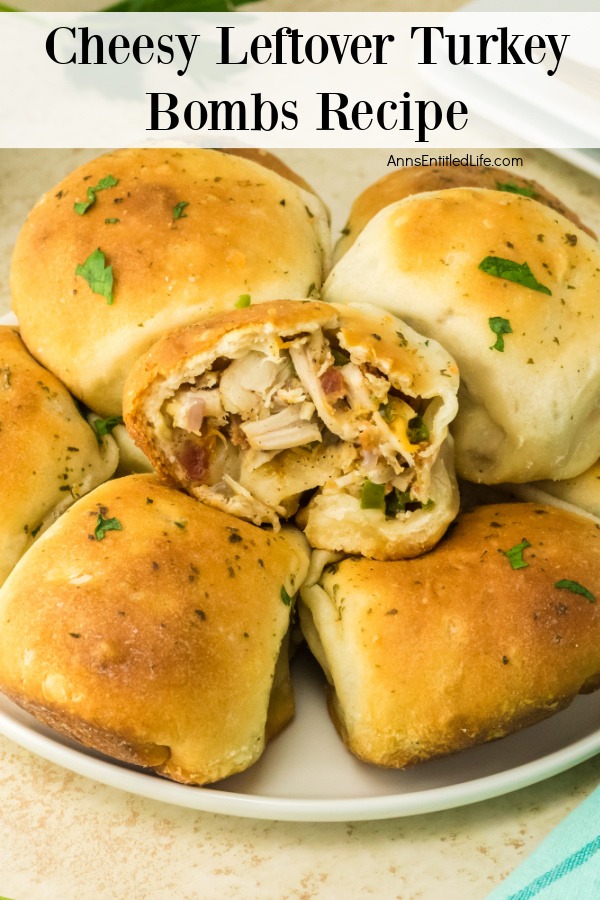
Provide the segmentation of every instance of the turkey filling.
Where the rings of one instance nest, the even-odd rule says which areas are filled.
[[[363,509],[378,509],[391,519],[429,505],[428,479],[419,478],[419,458],[431,456],[430,431],[440,401],[408,396],[390,382],[390,378],[363,357],[359,347],[346,350],[342,331],[322,330],[280,338],[268,334],[244,338],[231,354],[232,358],[217,357],[207,371],[179,386],[162,404],[162,418],[168,430],[168,454],[191,492],[202,499],[208,489],[212,499],[225,509],[231,500],[239,513],[257,523],[269,522],[276,525],[280,517],[293,516],[305,491],[344,492],[357,499]]]

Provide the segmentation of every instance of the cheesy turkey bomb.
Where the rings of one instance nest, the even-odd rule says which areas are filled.
[[[334,722],[348,748],[361,759],[377,765],[401,768],[505,736],[564,709],[578,693],[600,688],[600,532],[597,525],[575,514],[530,503],[482,506],[459,517],[446,537],[430,552],[417,559],[393,562],[347,559],[312,574],[301,591],[300,620],[307,641],[329,681],[329,708]]]
[[[77,499],[111,477],[117,466],[119,455],[116,445],[104,423],[92,429],[63,385],[32,358],[23,344],[15,327],[0,327],[0,456],[2,463],[0,474],[0,492],[3,508],[0,523],[0,584],[4,581],[21,556],[40,534]]]
[[[315,492],[298,519],[313,547],[383,558],[414,556],[436,543],[457,512],[458,496],[446,431],[457,409],[458,372],[453,360],[435,341],[423,338],[399,320],[372,307],[334,306],[316,302],[286,300],[243,309],[204,320],[163,338],[134,367],[124,389],[124,414],[128,428],[159,474],[204,502],[253,522],[274,524],[296,513],[307,492]]]
[[[176,781],[198,784],[214,781],[244,769],[259,758],[267,741],[289,721],[295,709],[289,673],[287,639],[293,597],[308,569],[308,548],[299,530],[288,528],[276,536],[217,511],[159,483],[155,476],[137,475],[110,482],[76,503],[31,549],[0,590],[0,691],[59,733],[124,762],[144,766]]]
[[[323,290],[326,301],[373,303],[400,317],[421,333],[439,341],[456,360],[460,370],[459,411],[453,425],[458,475],[475,482],[492,483],[570,478],[586,469],[600,457],[600,248],[597,242],[560,214],[527,197],[493,190],[459,188],[415,195],[385,208],[368,224],[354,245],[335,266]]]
[[[11,291],[23,338],[31,353],[61,379],[74,394],[103,416],[120,414],[123,381],[135,359],[165,332],[213,312],[233,308],[240,298],[251,297],[254,303],[282,296],[306,296],[319,290],[329,263],[329,236],[326,210],[314,194],[267,167],[270,158],[259,157],[261,162],[207,149],[137,149],[112,152],[80,167],[38,201],[22,228],[15,247],[11,270]]]
[[[528,179],[507,170],[482,166],[432,167],[406,166],[386,175],[365,189],[353,202],[347,223],[335,248],[335,258],[339,259],[349,250],[368,223],[381,209],[410,195],[431,191],[445,190],[458,187],[473,187],[490,189],[527,196],[560,213],[594,238],[594,233],[581,222],[580,218],[557,197],[536,181]]]

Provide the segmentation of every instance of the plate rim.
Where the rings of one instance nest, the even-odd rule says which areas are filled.
[[[144,798],[205,812],[272,821],[315,822],[359,821],[406,817],[457,808],[501,796],[546,780],[580,764],[600,753],[600,728],[562,748],[514,767],[468,781],[410,792],[354,798],[326,799],[283,798],[221,790],[215,787],[180,784],[153,774],[129,768],[117,760],[102,759],[90,754],[86,747],[77,748],[66,745],[45,726],[17,706],[20,714],[26,717],[26,722],[20,721],[1,706],[9,699],[0,696],[0,733],[27,750],[53,763],[94,781]]]

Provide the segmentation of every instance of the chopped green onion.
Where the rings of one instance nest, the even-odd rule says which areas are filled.
[[[395,518],[399,512],[405,512],[407,503],[411,502],[410,491],[400,491],[395,488],[385,497],[385,513],[388,518]]]
[[[376,509],[385,510],[385,484],[376,484],[367,479],[363,485],[361,493],[361,509]]]
[[[337,349],[332,347],[331,350],[334,360],[334,364],[337,366],[344,366],[350,363],[350,357],[341,351]]]
[[[384,404],[381,404],[378,411],[385,422],[389,424],[394,420],[393,405],[390,401]]]

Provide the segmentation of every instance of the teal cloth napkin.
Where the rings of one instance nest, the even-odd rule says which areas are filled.
[[[600,788],[593,793],[551,833],[524,863],[520,866],[497,888],[489,895],[488,900],[530,900],[535,897],[541,900],[600,900]]]

